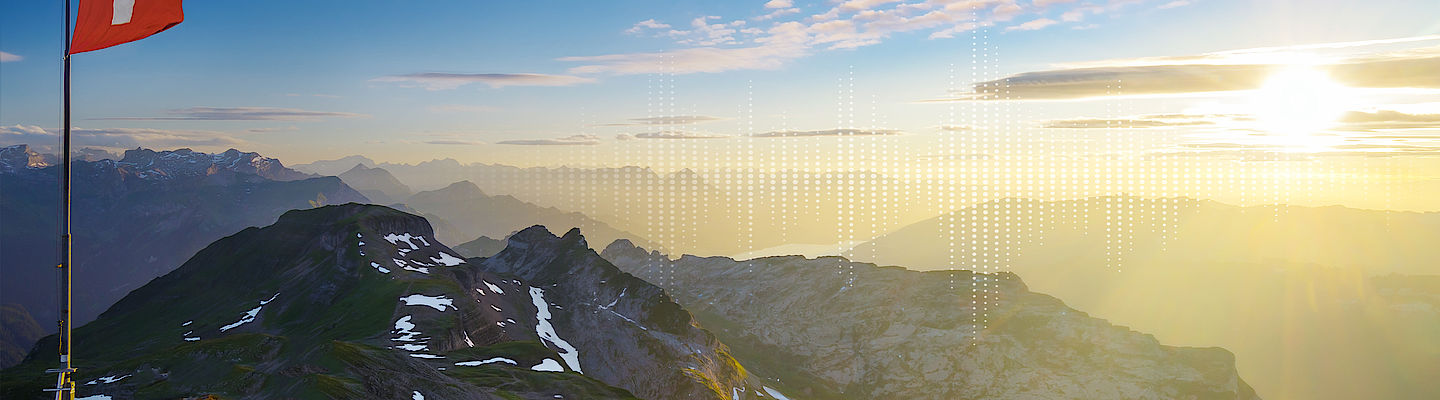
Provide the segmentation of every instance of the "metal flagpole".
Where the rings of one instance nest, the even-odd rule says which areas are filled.
[[[72,365],[71,353],[72,333],[71,246],[71,120],[70,116],[71,98],[71,55],[70,0],[64,0],[63,25],[64,32],[62,132],[61,147],[61,157],[62,161],[60,223],[61,237],[58,268],[60,284],[62,293],[59,305],[59,354],[60,368],[47,371],[58,374],[55,388],[45,390],[55,392],[56,400],[66,400],[74,398],[75,383],[70,375],[75,371]]]

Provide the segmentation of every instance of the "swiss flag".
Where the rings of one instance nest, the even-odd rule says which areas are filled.
[[[75,29],[69,53],[74,54],[101,49],[141,39],[175,26],[183,21],[182,0],[80,0]]]

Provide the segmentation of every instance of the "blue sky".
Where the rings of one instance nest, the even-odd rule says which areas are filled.
[[[156,37],[74,57],[75,126],[82,128],[80,143],[117,149],[136,146],[217,150],[232,147],[259,151],[295,163],[362,153],[381,160],[413,162],[448,156],[467,161],[543,164],[581,146],[591,153],[630,144],[629,138],[667,131],[680,136],[722,136],[705,144],[723,151],[744,135],[785,130],[819,132],[841,128],[888,129],[903,133],[902,146],[921,146],[950,120],[973,121],[976,107],[1028,134],[1049,119],[1105,118],[1183,111],[1195,102],[1187,99],[1007,102],[1006,106],[916,102],[948,98],[976,82],[1053,69],[1067,63],[1190,55],[1247,48],[1418,37],[1440,33],[1440,3],[1431,1],[997,0],[895,2],[859,1],[591,2],[374,2],[328,1],[188,2],[186,22]],[[0,17],[0,86],[0,143],[48,141],[58,125],[60,2],[7,2]],[[1433,91],[1391,93],[1359,110],[1440,102]],[[638,124],[631,118],[705,116],[713,122]],[[1433,48],[1434,39],[1402,43],[1396,51]],[[663,51],[670,64],[644,56]],[[980,22],[980,29],[962,29],[966,22]],[[804,37],[785,36],[787,26]]]

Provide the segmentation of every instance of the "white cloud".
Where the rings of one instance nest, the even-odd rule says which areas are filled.
[[[1069,23],[1079,21],[1087,14],[1096,14],[1134,4],[1133,0],[1111,1],[1101,5],[1070,0],[1041,0],[1022,4],[1015,0],[924,0],[909,2],[894,0],[855,0],[831,2],[832,6],[822,12],[803,16],[784,17],[801,12],[792,1],[765,2],[764,14],[750,20],[769,23],[763,30],[746,25],[744,20],[721,22],[709,16],[692,19],[685,30],[670,30],[663,33],[683,48],[667,51],[592,55],[561,57],[559,61],[583,63],[568,70],[571,75],[605,74],[620,75],[658,73],[684,74],[781,68],[790,61],[811,55],[818,49],[850,49],[878,44],[895,34],[909,32],[927,32],[930,39],[952,38],[959,34],[977,29],[996,26],[1009,30],[1035,30],[1060,23],[1044,16],[1053,14]],[[647,19],[626,32],[636,33],[669,24]],[[1022,24],[1010,23],[1015,17],[1028,14],[1036,17]]]
[[[638,34],[647,30],[652,30],[667,29],[671,27],[670,25],[658,22],[654,19],[649,19],[637,23],[633,26],[625,31],[626,33],[633,34]]]
[[[2,51],[0,51],[0,62],[14,62],[21,61],[25,57],[14,54]]]
[[[1186,6],[1191,4],[1191,2],[1186,0],[1177,0],[1162,5],[1156,8],[1161,9],[1167,9],[1181,7]]]
[[[764,7],[768,9],[782,9],[789,8],[793,7],[793,0],[770,0],[764,4]]]
[[[1006,31],[1027,31],[1038,30],[1058,23],[1057,21],[1047,18],[1041,18],[1023,23],[1019,25],[1011,26],[1006,28]]]

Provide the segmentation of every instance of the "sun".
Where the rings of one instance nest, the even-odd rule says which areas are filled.
[[[1331,79],[1325,72],[1306,66],[1293,66],[1276,71],[1255,91],[1251,100],[1251,113],[1254,117],[1256,127],[1262,131],[1285,136],[1297,141],[1335,126],[1343,114],[1350,108],[1354,95],[1349,88]],[[1305,143],[1290,143],[1300,145]]]

